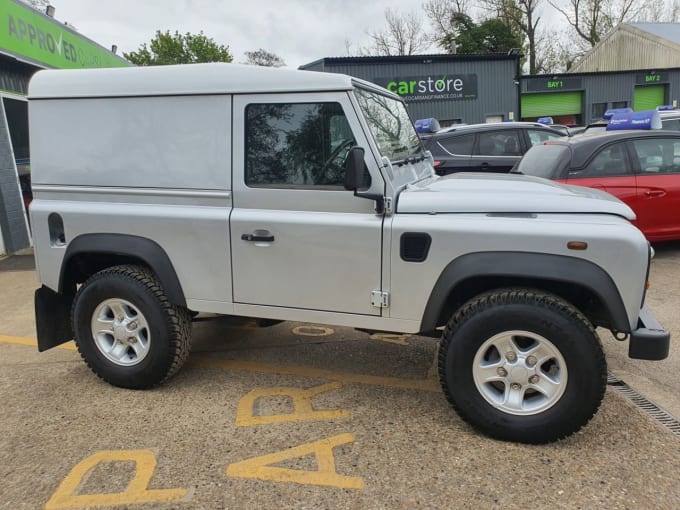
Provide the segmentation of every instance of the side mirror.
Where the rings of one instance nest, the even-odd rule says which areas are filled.
[[[349,151],[346,159],[345,168],[346,171],[344,187],[347,190],[356,192],[362,184],[366,166],[364,158],[365,150],[360,147],[354,146]]]

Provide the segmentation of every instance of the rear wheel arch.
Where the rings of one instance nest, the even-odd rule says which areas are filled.
[[[450,262],[441,273],[429,297],[421,323],[421,333],[433,336],[439,336],[436,328],[445,325],[453,312],[466,301],[480,294],[494,289],[520,286],[545,291],[560,297],[579,309],[593,324],[622,332],[630,332],[630,326],[625,307],[617,288],[610,276],[600,266],[586,260],[560,255],[517,252],[479,252],[464,255]]]
[[[124,234],[83,234],[73,239],[69,244],[66,250],[61,268],[59,283],[59,293],[74,292],[76,285],[82,283],[94,274],[100,271],[114,266],[130,264],[145,267],[155,274],[170,302],[179,306],[186,306],[186,300],[177,274],[168,255],[162,247],[154,241],[143,237]]]

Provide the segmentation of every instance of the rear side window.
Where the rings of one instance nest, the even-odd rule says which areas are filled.
[[[544,145],[536,145],[529,150],[518,164],[514,171],[524,174],[551,179],[557,179],[562,177],[562,169],[570,162],[570,152],[567,146],[555,144],[548,144]]]
[[[356,143],[340,103],[317,103],[251,104],[246,107],[246,164],[245,181],[248,186],[259,187],[289,187],[298,188],[343,186],[345,175],[344,163],[349,149]]]
[[[620,142],[608,146],[603,149],[582,169],[570,171],[569,176],[571,178],[601,177],[618,176],[623,176],[633,173],[628,158],[624,142]]]
[[[645,174],[668,173],[680,173],[680,139],[647,139],[645,140],[634,140],[632,143],[638,162],[641,173]]]
[[[562,137],[559,135],[545,130],[529,129],[528,128],[527,132],[530,142],[532,146],[537,145],[546,141],[547,141]]]
[[[469,135],[455,136],[440,139],[438,142],[446,151],[453,155],[471,155],[474,142],[474,134],[467,134]]]
[[[521,156],[521,148],[519,136],[519,130],[507,131],[484,132],[479,134],[478,155],[485,156]]]

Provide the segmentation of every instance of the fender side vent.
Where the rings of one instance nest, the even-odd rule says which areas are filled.
[[[400,253],[402,260],[409,262],[421,262],[425,261],[428,255],[431,244],[431,238],[429,234],[425,233],[403,233],[400,239]]]

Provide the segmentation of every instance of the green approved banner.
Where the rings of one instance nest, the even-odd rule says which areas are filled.
[[[120,67],[131,65],[126,61],[64,26],[51,18],[41,14],[29,7],[13,0],[0,0],[0,52],[47,67],[64,69],[71,68]]]

